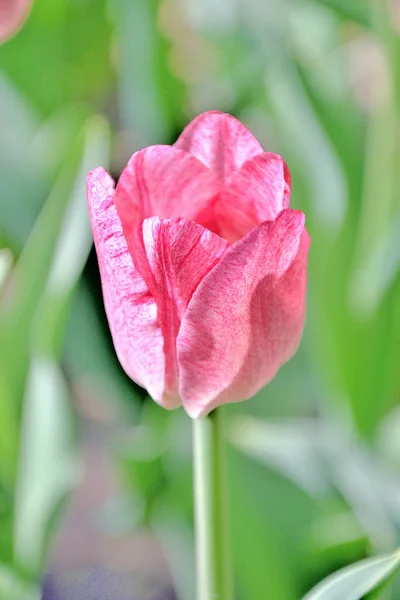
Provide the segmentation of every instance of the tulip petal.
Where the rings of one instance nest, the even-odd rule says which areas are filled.
[[[188,151],[196,150],[205,135],[203,149],[205,153],[197,158],[179,147],[161,146],[152,146],[135,153],[124,170],[117,185],[114,199],[130,249],[132,230],[144,219],[155,215],[162,218],[179,217],[195,221],[233,243],[263,221],[274,219],[280,210],[289,205],[290,177],[284,161],[277,155],[263,152],[259,143],[241,123],[232,117],[218,113],[207,113],[191,123],[187,136],[183,133],[177,144],[188,142]],[[222,144],[219,158],[217,157],[218,143]]]
[[[239,121],[230,115],[214,111],[209,111],[198,116],[186,127],[176,142],[175,147],[184,150],[197,158],[215,173],[220,181],[227,183],[235,172],[247,161],[263,152],[263,148],[250,131]]]
[[[306,268],[309,238],[304,226],[304,215],[299,211],[287,209],[281,212],[275,221],[263,223],[229,248],[219,263],[202,281],[190,301],[182,321],[177,341],[177,350],[180,379],[180,394],[187,413],[194,418],[205,415],[220,404],[239,401],[250,397],[273,378],[281,365],[293,355],[300,341],[305,314]]]
[[[16,34],[18,30],[22,27],[30,12],[33,0],[0,0],[0,44]]]
[[[167,217],[180,217],[196,221],[196,215],[200,212],[207,212],[207,206],[219,190],[218,182],[215,177],[199,160],[187,153],[174,147],[158,145],[146,148],[134,154],[122,173],[117,185],[114,199],[123,227],[125,235],[129,242],[133,230],[142,220],[152,216]]]
[[[226,190],[221,193],[218,199],[214,204],[214,222],[218,225],[217,233],[232,242],[237,241],[262,222],[274,220],[280,211],[289,206],[291,181],[289,171],[283,159],[278,155],[270,153],[263,153],[245,163],[233,176]]]
[[[114,181],[102,167],[89,173],[87,186],[89,209],[101,276],[105,307],[116,351],[121,364],[128,375],[139,384],[146,388],[154,399],[166,408],[174,408],[180,404],[179,397],[170,393],[164,386],[165,363],[162,334],[157,313],[157,306],[143,279],[134,267],[122,229],[114,202]]]
[[[178,390],[178,367],[176,357],[176,341],[182,317],[193,294],[202,280],[215,266],[221,259],[229,245],[227,241],[214,234],[196,223],[183,219],[174,218],[162,219],[154,217],[144,220],[141,226],[136,229],[132,237],[134,262],[136,268],[143,278],[158,307],[158,316],[164,340],[164,352],[166,359],[165,371],[166,387],[171,390]]]

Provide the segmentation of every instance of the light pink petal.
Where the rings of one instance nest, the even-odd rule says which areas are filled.
[[[132,231],[143,219],[154,216],[164,218],[173,216],[195,220],[197,213],[207,211],[206,207],[218,190],[218,183],[212,173],[197,159],[183,151],[170,146],[151,146],[134,154],[121,175],[116,188],[115,197],[115,202],[123,227],[125,235],[129,242]]]
[[[227,183],[231,178],[234,172],[240,168],[245,162],[263,152],[263,149],[251,132],[239,121],[230,115],[214,111],[209,111],[198,116],[186,127],[176,142],[174,146],[190,153],[212,170],[221,182]]]
[[[289,206],[291,181],[289,171],[283,159],[278,155],[270,153],[263,153],[245,163],[234,175],[227,188],[220,195],[214,206],[213,222],[218,224],[217,233],[232,242],[237,241],[255,227],[264,221],[274,220],[280,211]]]
[[[140,272],[157,304],[158,314],[164,341],[164,351],[166,359],[165,376],[167,388],[177,393],[178,387],[178,369],[176,357],[176,339],[183,314],[193,294],[201,281],[214,267],[220,260],[228,246],[228,242],[194,222],[176,218],[162,219],[155,217],[143,220],[142,225],[133,233],[133,255],[136,268]]]
[[[173,408],[180,404],[179,397],[170,393],[164,384],[165,364],[162,333],[157,313],[157,306],[147,287],[145,282],[135,269],[127,245],[113,199],[114,193],[114,181],[103,168],[99,168],[88,174],[87,190],[91,222],[100,270],[105,307],[117,355],[126,373],[134,380],[147,389],[152,397],[166,408]]]
[[[306,270],[309,238],[304,226],[304,216],[302,212],[286,209],[280,213],[275,221],[263,223],[227,250],[222,259],[201,283],[194,294],[184,315],[177,341],[177,350],[180,378],[180,393],[184,407],[193,419],[204,415],[222,403],[240,401],[250,397],[273,378],[281,365],[293,355],[300,341],[305,314]]]
[[[0,0],[0,44],[17,33],[22,26],[30,12],[33,0]]]

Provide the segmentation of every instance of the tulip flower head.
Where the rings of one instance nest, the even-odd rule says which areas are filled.
[[[274,377],[279,369],[298,349],[304,323],[309,238],[304,225],[304,213],[289,208],[290,178],[288,168],[280,156],[264,151],[253,135],[237,119],[212,110],[191,121],[173,146],[152,146],[134,153],[116,185],[104,168],[97,168],[88,175],[87,189],[91,221],[100,270],[105,307],[116,351],[122,366],[131,378],[145,388],[156,402],[169,409],[182,405],[192,418],[203,416],[219,405],[249,398]]]
[[[0,0],[0,43],[5,41],[17,33],[17,32],[22,26],[30,12],[33,0]]]

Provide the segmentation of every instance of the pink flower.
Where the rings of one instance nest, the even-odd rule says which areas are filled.
[[[205,415],[218,405],[248,399],[274,377],[279,369],[295,352],[300,342],[305,316],[306,275],[309,238],[304,226],[304,213],[289,208],[290,178],[288,168],[280,156],[265,152],[251,133],[236,118],[213,111],[201,115],[190,123],[173,146],[151,146],[133,154],[116,187],[104,168],[97,168],[88,175],[88,196],[91,220],[100,268],[105,306],[116,350],[122,366],[131,378],[146,388],[155,401],[169,410],[182,404],[192,418]]]
[[[22,26],[30,11],[33,0],[0,0],[0,43],[5,41],[16,33]]]

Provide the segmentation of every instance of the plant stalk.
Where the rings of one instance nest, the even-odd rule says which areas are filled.
[[[223,407],[219,407],[206,417],[194,420],[193,425],[195,532],[197,592],[197,600],[234,600],[230,542],[226,460],[224,432],[224,416]]]

